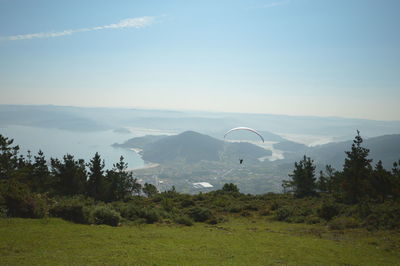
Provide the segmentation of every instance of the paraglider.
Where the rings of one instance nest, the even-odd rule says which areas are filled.
[[[231,129],[225,133],[224,138],[225,139],[227,135],[233,131],[242,130],[244,130],[252,132],[256,134],[260,137],[263,142],[264,142],[264,139],[260,133],[256,130],[251,128],[245,127],[236,127]]]
[[[237,128],[233,128],[226,132],[224,136],[224,139],[226,139],[226,136],[233,131],[242,130],[244,130],[252,132],[258,135],[261,139],[264,144],[264,139],[260,133],[256,130],[248,127],[235,127]],[[240,158],[239,161],[240,164],[243,164],[244,159]]]

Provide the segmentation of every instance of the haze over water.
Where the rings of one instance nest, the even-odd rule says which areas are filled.
[[[61,159],[66,153],[74,155],[75,159],[84,159],[87,163],[97,151],[105,161],[105,169],[111,169],[114,163],[119,161],[120,156],[123,156],[128,164],[128,168],[134,168],[143,166],[144,162],[135,152],[127,149],[112,147],[111,145],[116,142],[120,143],[138,135],[125,133],[126,134],[117,133],[112,130],[83,132],[79,131],[72,131],[49,128],[42,128],[14,125],[11,125],[0,128],[0,134],[14,140],[14,144],[20,146],[20,150],[22,154],[26,155],[29,149],[35,156],[39,150],[42,150],[48,161],[52,157]]]

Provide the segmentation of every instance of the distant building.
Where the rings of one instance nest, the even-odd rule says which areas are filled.
[[[200,182],[198,183],[193,183],[193,187],[196,188],[200,188],[198,189],[203,188],[211,188],[214,186],[207,182]]]

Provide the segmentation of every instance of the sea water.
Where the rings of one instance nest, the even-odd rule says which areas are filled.
[[[14,139],[13,145],[19,145],[20,149],[20,154],[27,155],[27,150],[31,151],[32,155],[36,155],[39,150],[42,150],[48,161],[50,157],[62,159],[64,155],[69,154],[73,155],[76,159],[84,159],[87,164],[97,151],[105,162],[106,169],[111,169],[116,162],[118,162],[120,157],[123,156],[125,161],[130,169],[144,166],[144,162],[138,154],[131,150],[110,146],[114,143],[121,143],[130,138],[138,136],[136,133],[119,133],[112,130],[87,132],[63,130],[61,129],[33,127],[16,125],[0,126],[0,134],[10,139]]]

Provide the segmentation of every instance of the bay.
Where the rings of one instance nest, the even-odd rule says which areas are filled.
[[[111,146],[114,143],[121,143],[130,138],[138,136],[138,134],[130,133],[119,133],[112,130],[87,132],[73,131],[51,128],[44,128],[15,125],[0,126],[0,134],[10,139],[14,139],[14,145],[19,145],[21,154],[26,155],[29,149],[34,156],[40,150],[42,150],[48,161],[50,157],[62,159],[64,155],[69,154],[73,155],[77,159],[84,159],[87,164],[97,151],[105,162],[106,169],[111,169],[114,163],[118,162],[120,157],[124,156],[124,161],[128,163],[128,168],[130,169],[144,166],[145,164],[139,155],[133,151]]]

